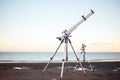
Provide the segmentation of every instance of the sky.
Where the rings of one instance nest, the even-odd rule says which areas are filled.
[[[27,51],[54,52],[60,43],[61,42],[55,38],[58,37],[62,35],[62,33],[61,32],[72,27],[75,24],[82,19],[81,15],[85,15],[89,14],[91,9],[95,12],[95,14],[91,16],[91,17],[81,24],[80,24],[78,28],[71,33],[72,38],[71,36],[70,38],[74,47],[76,51],[80,51],[80,50],[82,43],[87,44],[86,51],[93,52],[120,52],[120,15],[119,17],[120,11],[120,1],[118,0],[0,0],[0,51]],[[63,51],[64,49],[64,45],[63,43],[59,51]],[[72,50],[69,45],[69,51],[73,51]]]

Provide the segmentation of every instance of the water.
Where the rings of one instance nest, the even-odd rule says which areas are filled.
[[[42,62],[47,61],[51,58],[49,57],[52,57],[53,53],[49,52],[0,52],[0,62],[19,61],[35,61]],[[105,60],[109,61],[113,60],[120,61],[120,52],[87,52],[86,55],[86,60],[89,61],[96,61]],[[53,60],[54,61],[62,61],[63,57],[64,59],[64,54],[59,52],[59,53],[56,54]],[[74,61],[76,61],[76,57],[75,57],[74,53],[71,52],[67,55],[69,55],[69,60]],[[83,54],[79,53],[77,53],[77,54],[81,61],[82,61],[83,57]]]

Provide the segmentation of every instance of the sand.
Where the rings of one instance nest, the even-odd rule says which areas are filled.
[[[48,67],[48,69],[44,72],[46,73],[42,74],[42,71],[45,66],[48,63],[0,63],[0,80],[60,80],[60,69],[61,63],[51,63]],[[86,70],[87,75],[85,77],[82,71],[78,70],[74,71],[74,66],[75,68],[76,64],[75,62],[71,62],[70,64],[69,62],[69,68],[68,73],[65,66],[63,77],[62,80],[120,80],[120,62],[91,62],[92,67],[93,65],[93,70],[91,70],[90,65],[87,63],[82,63],[85,68],[89,68],[89,70]]]

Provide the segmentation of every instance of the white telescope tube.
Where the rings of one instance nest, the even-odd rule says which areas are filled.
[[[87,19],[93,14],[94,14],[93,10],[91,10],[91,11],[88,15],[84,16],[86,17],[82,16],[84,18],[81,20],[76,24],[71,27],[67,32],[68,35],[70,35],[72,31],[73,31],[82,23]]]
[[[57,39],[62,40],[66,37],[70,35],[79,25],[85,21],[87,20],[85,19],[88,19],[93,13],[94,15],[94,11],[92,9],[91,11],[88,15],[84,16],[86,17],[82,16],[83,20],[82,18],[77,24],[74,25],[69,29],[62,32],[64,33],[61,37],[57,37]]]

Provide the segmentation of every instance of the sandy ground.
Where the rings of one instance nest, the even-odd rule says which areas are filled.
[[[44,72],[46,73],[42,74],[42,71],[45,66],[48,63],[0,63],[0,80],[60,80],[60,69],[61,63],[51,63],[48,67],[48,69]],[[93,68],[93,70],[92,71],[88,70],[86,71],[87,75],[85,77],[82,71],[78,70],[74,71],[74,67],[76,66],[76,63],[73,62],[69,63],[69,68],[68,73],[65,67],[64,72],[62,80],[120,80],[120,62],[91,62],[91,64]],[[89,64],[87,63],[82,63],[84,67],[84,68],[91,69]]]

